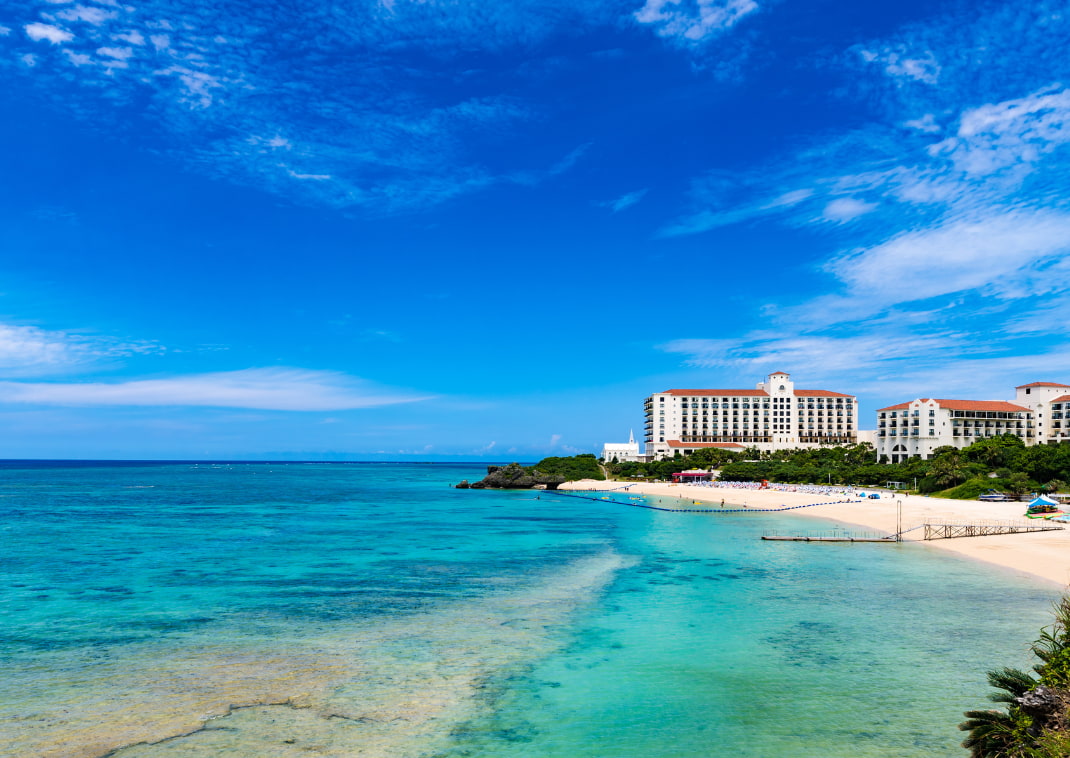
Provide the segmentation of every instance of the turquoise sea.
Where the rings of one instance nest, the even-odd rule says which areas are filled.
[[[1058,589],[917,545],[762,543],[763,531],[814,530],[820,523],[786,514],[673,514],[549,493],[454,490],[449,484],[482,476],[482,466],[437,464],[265,464],[37,465],[8,463],[0,467],[0,755],[22,758],[164,758],[341,756],[556,758],[961,756],[960,713],[986,704],[985,668],[1028,664],[1027,646],[1048,619]]]

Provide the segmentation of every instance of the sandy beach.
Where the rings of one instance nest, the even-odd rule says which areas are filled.
[[[794,516],[808,517],[890,534],[896,531],[898,502],[902,502],[902,520],[904,531],[924,523],[947,522],[966,524],[993,521],[1027,521],[1023,516],[1026,506],[1025,502],[988,502],[953,500],[885,493],[880,500],[868,499],[861,502],[831,503],[827,501],[852,498],[855,491],[833,486],[831,495],[771,490],[752,490],[700,485],[583,480],[564,484],[561,490],[616,489],[630,484],[630,492],[694,501],[759,508],[821,504],[789,511]],[[1056,531],[922,541],[922,529],[904,535],[904,541],[915,543],[917,548],[945,550],[1063,586],[1070,585],[1070,529]],[[755,513],[756,518],[774,514]]]

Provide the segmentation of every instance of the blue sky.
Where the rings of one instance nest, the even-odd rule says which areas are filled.
[[[784,0],[576,0],[215,3],[204,0],[0,0],[0,436],[1,457],[537,459],[543,455],[593,451],[642,427],[642,398],[671,387],[750,387],[773,369],[791,371],[799,386],[858,394],[867,428],[876,407],[917,397],[1010,398],[1015,385],[1037,380],[1069,383],[1070,265],[1070,8],[1066,2],[791,2]]]

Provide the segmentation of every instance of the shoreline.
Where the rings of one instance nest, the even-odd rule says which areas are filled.
[[[768,509],[789,506],[811,506],[792,510],[792,515],[894,534],[896,530],[898,501],[902,502],[902,522],[904,531],[927,522],[972,523],[990,521],[1024,521],[1025,502],[990,502],[954,500],[908,495],[884,496],[878,500],[829,502],[867,489],[836,486],[827,488],[831,494],[664,483],[632,483],[616,480],[580,480],[561,484],[560,490],[607,490],[628,486],[629,492],[719,505]],[[1066,588],[1070,583],[1070,528],[1058,531],[958,538],[923,541],[919,533],[905,534],[903,541],[950,552]]]

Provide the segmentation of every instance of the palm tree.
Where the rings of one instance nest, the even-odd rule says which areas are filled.
[[[990,671],[987,676],[989,684],[1000,691],[990,694],[989,700],[1007,705],[1006,712],[994,710],[975,710],[964,713],[966,719],[958,728],[969,733],[961,745],[969,750],[972,758],[1053,758],[1067,755],[1067,705],[1070,697],[1070,597],[1063,597],[1054,607],[1055,623],[1041,631],[1041,636],[1030,648],[1040,662],[1034,668],[1040,679],[1018,669],[1004,668]]]
[[[1020,743],[1014,719],[1004,712],[992,710],[974,710],[963,713],[967,720],[959,724],[958,729],[970,732],[961,745],[969,751],[971,758],[1004,758],[1015,755],[1013,751]]]
[[[967,469],[961,455],[958,451],[944,453],[933,461],[929,474],[936,479],[937,483],[945,487],[952,486],[964,480]]]
[[[1030,674],[1016,669],[1004,668],[988,672],[987,678],[990,685],[1001,691],[990,694],[988,699],[1009,705],[1008,712],[993,710],[974,710],[963,713],[967,720],[961,723],[958,728],[969,733],[962,746],[971,751],[971,758],[1009,758],[1020,754],[1025,734],[1022,726],[1017,718],[1017,699],[1034,688],[1038,682]]]

